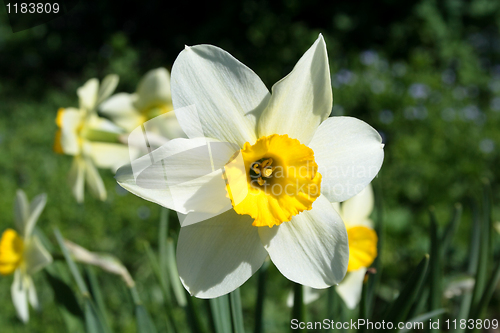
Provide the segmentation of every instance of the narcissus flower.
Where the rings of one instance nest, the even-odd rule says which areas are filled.
[[[348,117],[329,117],[333,102],[326,46],[321,35],[298,62],[291,73],[274,85],[271,93],[255,73],[222,49],[209,45],[186,47],[177,58],[172,68],[172,97],[178,120],[189,139],[174,139],[134,164],[119,169],[116,178],[121,186],[141,197],[178,211],[185,219],[180,230],[177,251],[177,265],[182,283],[192,295],[202,298],[218,297],[239,287],[260,267],[268,255],[283,275],[292,281],[316,288],[326,288],[342,281],[347,270],[349,257],[347,233],[343,222],[331,203],[344,201],[361,191],[377,174],[383,162],[383,144],[377,131],[362,121]],[[239,169],[230,167],[236,161],[241,161]]]
[[[48,265],[52,262],[52,257],[49,252],[45,249],[36,235],[32,234],[37,221],[46,203],[46,194],[36,196],[30,205],[23,190],[18,190],[15,205],[15,219],[17,232],[11,228],[4,231],[0,240],[0,275],[9,275],[14,274],[14,280],[11,289],[12,299],[18,315],[23,322],[27,322],[29,318],[28,301],[34,309],[38,309],[39,305],[35,287],[31,276]]]
[[[120,166],[130,161],[128,146],[119,143],[119,137],[123,130],[108,120],[97,116],[96,107],[112,94],[118,82],[118,77],[114,75],[108,75],[99,87],[99,82],[96,78],[88,80],[77,92],[79,99],[79,108],[62,108],[57,111],[56,123],[59,128],[55,137],[54,152],[74,156],[73,163],[69,176],[69,181],[72,188],[72,192],[78,203],[84,202],[84,183],[86,182],[93,194],[101,200],[106,200],[106,191],[102,180],[96,167],[115,170]]]
[[[170,87],[170,73],[164,68],[157,68],[146,73],[139,83],[136,92],[132,94],[124,93],[119,93],[112,96],[99,107],[100,112],[109,117],[118,125],[130,132],[147,121],[160,115],[164,115],[161,119],[161,126],[157,126],[158,134],[168,139],[171,139],[185,136],[175,116],[173,109]]]
[[[360,301],[363,283],[367,269],[373,262],[377,255],[377,235],[373,228],[373,223],[369,218],[374,206],[373,191],[370,184],[365,189],[355,196],[341,204],[334,203],[334,208],[338,211],[346,226],[349,243],[349,252],[350,254],[346,278],[336,287],[337,293],[341,296],[348,308],[354,309]]]

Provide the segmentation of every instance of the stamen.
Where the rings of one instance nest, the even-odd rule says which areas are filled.
[[[258,162],[255,162],[252,164],[252,168],[254,172],[258,175],[261,173],[260,168],[260,164]]]
[[[262,160],[262,164],[261,169],[267,168],[266,167],[271,165],[273,163],[273,159],[271,158],[269,158],[267,159],[263,161]]]
[[[272,174],[275,169],[276,168],[270,165],[274,162],[272,158],[263,158],[263,159],[253,162],[250,167],[250,177],[254,179],[257,179],[257,183],[261,186],[267,185],[266,184],[266,180],[262,178],[269,178],[273,175]]]
[[[274,172],[274,167],[271,167],[269,166],[265,168],[262,172],[263,176],[267,178],[269,178],[272,174],[273,170]]]

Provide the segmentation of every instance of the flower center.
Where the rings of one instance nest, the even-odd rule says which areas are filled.
[[[298,140],[290,138],[286,135],[273,135],[259,138],[254,145],[246,143],[241,151],[245,167],[248,191],[244,199],[236,203],[230,195],[235,210],[239,215],[247,214],[254,218],[253,226],[266,226],[271,227],[291,220],[296,215],[305,210],[310,210],[313,203],[320,194],[321,174],[317,171],[318,167],[314,159],[314,152],[308,147],[302,144]]]
[[[21,238],[13,229],[8,229],[4,231],[0,240],[0,274],[4,275],[8,275],[13,273],[21,263],[24,246],[23,240]]]
[[[160,104],[156,104],[143,109],[140,112],[144,120],[143,122],[144,122],[151,119],[168,112],[173,110],[173,107],[171,103],[164,103]]]
[[[251,164],[250,173],[250,178],[253,180],[257,180],[258,185],[263,186],[269,184],[265,181],[273,176],[272,174],[276,167],[271,166],[273,162],[273,158],[265,158],[255,162]]]

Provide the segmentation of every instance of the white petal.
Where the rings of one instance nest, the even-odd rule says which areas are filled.
[[[30,278],[29,277],[30,280],[28,292],[28,298],[29,302],[34,309],[36,310],[40,310],[40,308],[36,290],[35,286],[32,279]]]
[[[167,185],[163,188],[151,188],[147,187],[142,184],[137,184],[136,180],[134,176],[134,170],[131,164],[127,164],[119,168],[116,172],[115,178],[120,186],[130,192],[137,196],[160,205],[167,208],[172,209],[176,206],[172,197],[169,187]],[[157,181],[156,177],[151,177],[151,181],[152,183]]]
[[[77,155],[80,151],[79,136],[77,133],[78,128],[81,126],[83,113],[79,110],[74,108],[67,108],[58,113],[57,122],[61,130],[61,146],[64,153],[70,155]]]
[[[273,262],[281,273],[290,280],[314,288],[323,289],[338,283],[345,277],[349,257],[347,233],[344,224],[339,216],[325,197],[322,195],[314,201],[312,210],[303,212],[293,217],[291,221],[272,228],[264,227],[259,227],[259,235]]]
[[[105,115],[111,118],[115,124],[125,129],[129,132],[141,124],[141,118],[140,113],[136,110],[133,104],[137,97],[135,94],[119,93],[114,95],[102,103],[99,108],[100,112]]]
[[[182,227],[180,231],[177,249],[177,262],[179,274],[182,282],[191,295],[201,298],[214,298],[228,293],[239,287],[257,271],[267,257],[267,253],[261,244],[256,227],[252,226],[252,218],[247,215],[239,215],[232,209],[227,212],[198,224]]]
[[[222,173],[222,168],[230,159],[238,147],[234,145],[211,141],[209,147],[205,138],[195,139],[176,139],[170,141],[150,154],[146,155],[119,169],[115,177],[120,185],[131,192],[143,198],[184,214],[191,212],[206,212],[216,214],[231,208],[231,204],[227,195],[225,182]]]
[[[123,129],[118,126],[109,120],[105,118],[100,117],[95,114],[93,114],[88,120],[86,125],[89,129],[102,131],[106,132],[117,133],[123,133]]]
[[[99,86],[99,82],[96,78],[92,78],[87,81],[83,86],[77,89],[77,93],[79,98],[79,102],[80,108],[88,110],[93,110],[96,105],[98,93]]]
[[[335,210],[341,217],[342,219],[342,210],[339,202],[334,202],[333,201],[332,206]]]
[[[156,134],[164,138],[169,139],[182,138],[186,138],[187,136],[184,132],[176,116],[176,112],[171,111],[156,117],[148,121],[144,124],[147,131],[152,134]]]
[[[94,196],[95,196],[102,201],[106,200],[107,195],[105,187],[101,177],[98,171],[90,158],[84,158],[85,168],[85,174],[86,182]]]
[[[14,276],[14,280],[11,288],[11,292],[12,300],[18,316],[26,324],[29,320],[28,297],[28,285],[22,275],[20,269],[16,269]]]
[[[309,304],[317,300],[325,290],[323,289],[315,289],[304,285],[303,290],[303,303],[305,304]],[[287,298],[287,306],[289,307],[293,307],[294,303],[294,294],[293,289],[289,294]]]
[[[30,209],[29,217],[26,221],[24,232],[24,238],[29,238],[31,235],[40,215],[44,208],[46,204],[47,198],[47,194],[40,194],[33,199],[30,205],[29,211]]]
[[[113,172],[123,165],[130,163],[129,147],[121,144],[98,142],[93,142],[89,143],[90,148],[89,151],[89,155],[92,159],[96,166],[99,168],[111,169]]]
[[[321,34],[316,41],[300,59],[290,74],[275,84],[272,89],[272,97],[267,108],[263,113],[259,122],[259,137],[275,134],[287,134],[291,137],[297,139],[302,143],[307,145],[313,136],[315,130],[329,115],[331,111],[333,100],[326,46]]]
[[[85,169],[85,162],[81,156],[76,156],[73,160],[71,168],[68,177],[68,181],[70,185],[73,194],[75,198],[78,203],[83,203],[84,199],[84,191]]]
[[[42,269],[51,263],[53,259],[49,252],[43,246],[37,236],[35,236],[26,241],[23,257],[26,267],[26,271],[28,275],[31,275]]]
[[[191,126],[190,122],[203,124],[204,136],[238,144],[241,148],[246,141],[252,144],[256,141],[256,123],[262,111],[267,105],[270,95],[265,85],[255,73],[224,50],[210,45],[201,45],[192,47],[187,47],[180,54],[174,63],[172,71],[172,96],[174,109],[195,105],[199,119],[177,117],[183,128]],[[189,135],[188,131],[184,131]]]
[[[25,222],[26,222],[29,216],[29,203],[26,195],[24,191],[19,189],[16,193],[16,197],[14,209],[15,213],[16,228],[19,234],[24,235],[25,226]]]
[[[342,217],[347,226],[362,225],[367,220],[371,213],[373,209],[374,203],[374,199],[373,192],[371,184],[366,187],[359,193],[353,197],[345,201],[342,205]]]
[[[321,123],[308,147],[313,149],[316,163],[322,176],[321,191],[331,202],[342,202],[362,191],[373,179],[378,173],[383,162],[384,154],[382,139],[376,130],[363,121],[350,117],[332,117]]]
[[[103,79],[99,88],[97,96],[96,105],[98,105],[108,98],[114,91],[116,88],[118,84],[119,80],[119,76],[115,74],[109,74]]]
[[[337,292],[341,297],[349,309],[354,309],[358,304],[360,302],[363,285],[364,278],[366,273],[366,268],[362,268],[356,271],[349,272],[346,277],[336,288]]]
[[[170,80],[170,73],[164,68],[159,68],[148,71],[138,84],[137,93],[138,97],[135,106],[139,111],[159,104],[171,103]]]
[[[121,116],[117,116],[113,118],[114,123],[128,132],[130,132],[134,129],[141,125],[144,119],[139,113],[135,112],[127,114]]]
[[[133,105],[133,104],[137,96],[133,94],[123,93],[117,93],[102,103],[99,107],[99,111],[103,114],[110,117],[119,116],[122,114],[126,114],[134,112],[138,112]]]

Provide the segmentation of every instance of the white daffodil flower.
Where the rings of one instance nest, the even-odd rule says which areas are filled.
[[[164,68],[157,68],[146,73],[139,83],[136,92],[132,94],[124,93],[119,93],[112,96],[99,107],[101,113],[111,118],[114,123],[130,132],[147,121],[160,115],[164,115],[161,119],[161,125],[159,122],[156,130],[158,134],[167,139],[171,139],[181,137],[186,137],[179,124],[175,116],[173,109],[170,87],[170,73]]]
[[[256,74],[224,50],[210,45],[187,46],[177,58],[172,68],[172,97],[178,120],[189,139],[173,139],[140,161],[143,169],[139,174],[133,164],[118,169],[116,177],[121,186],[141,197],[198,219],[196,224],[181,224],[177,250],[178,271],[183,284],[190,294],[200,298],[213,298],[230,292],[239,287],[258,270],[268,255],[283,275],[294,282],[319,289],[338,284],[345,276],[349,260],[348,239],[345,225],[331,203],[345,201],[365,188],[379,171],[384,157],[382,140],[377,131],[362,121],[349,117],[329,117],[333,102],[326,46],[321,35],[297,63],[292,72],[273,86],[271,94]],[[237,170],[243,175],[244,185],[232,187],[231,180],[235,172],[227,167],[237,159],[242,159],[243,168]],[[147,167],[149,159],[155,163]]]
[[[22,190],[18,190],[15,205],[15,219],[17,231],[10,229],[5,230],[2,235],[0,242],[0,275],[9,275],[14,274],[14,280],[11,288],[12,300],[16,309],[19,318],[26,323],[29,319],[28,301],[34,309],[39,309],[39,305],[35,287],[31,276],[48,265],[52,262],[52,257],[48,251],[44,248],[37,236],[33,235],[33,231],[37,221],[46,203],[46,194],[36,196],[30,204],[25,194]]]
[[[377,235],[373,228],[373,223],[369,218],[374,206],[374,199],[372,187],[369,184],[365,189],[355,196],[341,204],[335,203],[333,205],[346,225],[349,243],[349,252],[350,254],[346,277],[336,288],[337,292],[344,301],[348,308],[353,309],[357,306],[361,298],[363,283],[367,269],[373,262],[377,255]]]
[[[84,199],[84,183],[86,182],[93,194],[101,200],[106,200],[106,190],[97,168],[108,168],[114,171],[122,165],[130,161],[128,146],[119,143],[118,139],[123,130],[108,120],[97,116],[96,107],[112,94],[118,83],[118,75],[108,75],[99,87],[99,81],[95,78],[89,80],[76,91],[79,97],[79,108],[62,108],[58,110],[56,123],[59,128],[55,138],[54,151],[58,153],[74,156],[73,163],[69,176],[69,180],[72,192],[78,203],[82,203]]]

